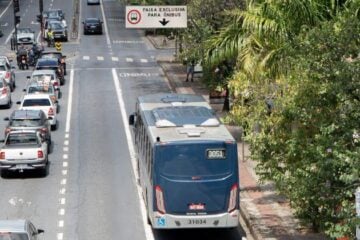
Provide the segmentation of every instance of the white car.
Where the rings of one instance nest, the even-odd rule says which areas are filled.
[[[35,37],[35,33],[32,29],[28,28],[18,28],[17,31],[17,44],[31,44],[36,43]]]
[[[25,170],[33,170],[38,169],[42,171],[42,175],[46,175],[47,173],[48,158],[49,148],[48,144],[46,140],[39,131],[35,130],[21,130],[17,131],[12,131],[7,134],[5,139],[0,141],[5,143],[0,150],[0,166],[2,178],[9,171],[18,171],[22,172]],[[1,234],[0,235],[0,239],[2,239]]]
[[[31,76],[32,77],[28,76],[27,78],[32,81],[46,82],[48,78],[50,81],[54,87],[56,89],[60,90],[60,82],[58,78],[57,77],[55,70],[50,70],[43,69],[45,70],[34,70]]]
[[[0,78],[0,104],[1,106],[5,106],[6,108],[10,108],[11,106],[11,91],[10,87],[6,81],[2,78]]]
[[[53,103],[53,102],[48,94],[30,94],[24,96],[22,101],[17,102],[17,104],[21,104],[19,109],[31,110],[35,109],[36,110],[43,110],[46,115],[46,116],[49,120],[52,130],[56,130],[57,128],[57,107],[55,103]]]
[[[14,67],[11,65],[9,60],[5,57],[1,56],[0,59],[0,77],[4,78],[9,85],[12,92],[14,90],[16,86],[15,81],[15,76]]]

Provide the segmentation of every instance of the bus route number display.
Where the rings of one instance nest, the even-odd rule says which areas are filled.
[[[207,159],[225,159],[226,157],[226,153],[225,149],[209,149],[206,151]]]

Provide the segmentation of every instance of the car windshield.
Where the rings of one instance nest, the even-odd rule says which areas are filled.
[[[30,144],[28,145],[34,144],[38,144],[38,139],[35,133],[17,133],[15,134],[9,134],[6,140],[6,145],[23,144]],[[13,238],[11,239],[15,239],[17,238]]]
[[[97,19],[88,19],[87,18],[86,23],[94,24],[95,22],[95,24],[99,23],[99,20]]]
[[[0,88],[3,88],[4,87],[4,83],[2,82],[0,82]]]
[[[17,29],[17,33],[32,33],[32,30],[30,29],[24,28],[26,29]]]
[[[58,12],[56,11],[52,12],[49,12],[48,15],[49,18],[56,18],[60,17]]]
[[[57,59],[61,57],[61,53],[42,53],[41,56],[41,58],[45,58],[47,59],[51,58],[55,58]]]
[[[63,27],[60,23],[56,22],[52,22],[50,23],[49,24],[50,28],[54,30],[64,29],[63,28]]]
[[[4,232],[0,232],[0,240],[27,240],[29,239],[26,233],[18,233]]]
[[[42,93],[53,94],[53,88],[49,87],[51,86],[46,85],[42,86],[43,85],[39,85],[35,86],[31,86],[28,88],[28,92],[29,94],[36,93]]]
[[[14,119],[10,122],[10,126],[13,127],[36,127],[40,126],[41,122],[40,119]]]
[[[42,75],[38,74],[40,75],[33,75],[32,78],[34,81],[46,82],[50,80],[54,80],[54,75],[52,74],[40,74]]]
[[[51,106],[51,104],[49,99],[27,99],[25,100],[24,101],[22,106],[24,107],[39,106]]]

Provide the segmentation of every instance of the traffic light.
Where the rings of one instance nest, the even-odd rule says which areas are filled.
[[[36,16],[37,18],[37,22],[41,23],[42,21],[42,15],[38,15]]]
[[[13,0],[13,5],[14,11],[15,13],[20,11],[19,0]]]
[[[15,25],[20,23],[21,17],[19,16],[15,16]]]

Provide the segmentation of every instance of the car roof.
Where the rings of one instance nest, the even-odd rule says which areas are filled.
[[[101,20],[98,18],[92,17],[88,17],[90,18],[86,18],[85,21],[96,21],[94,20],[99,21]]]
[[[62,52],[56,51],[42,51],[40,55],[53,54],[62,54]]]
[[[19,219],[17,220],[0,220],[0,231],[17,232],[26,232],[26,230],[27,220]]]
[[[14,110],[11,115],[11,118],[14,119],[36,119],[40,118],[42,114],[42,110],[38,110],[32,109],[34,110],[28,110],[22,109],[20,110]]]
[[[32,74],[32,76],[37,75],[47,75],[51,74],[55,75],[56,74],[55,70],[49,69],[40,69],[38,70],[34,70]]]
[[[24,95],[24,96],[23,100],[32,99],[45,99],[43,98],[50,99],[51,101],[49,94],[44,94],[41,93],[37,94],[28,94]]]

